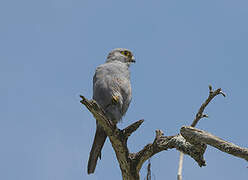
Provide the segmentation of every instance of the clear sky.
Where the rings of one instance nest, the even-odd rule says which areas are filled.
[[[130,0],[123,1],[115,0],[96,1],[88,0],[4,0],[0,2],[0,120],[0,180],[84,180],[121,179],[119,167],[110,143],[106,142],[102,152],[102,160],[98,162],[95,174],[89,176],[86,171],[88,157],[95,130],[95,120],[85,107],[80,104],[79,94],[92,98],[92,78],[96,67],[104,62],[109,51],[117,46],[132,49],[137,61],[131,68],[131,76],[133,91],[133,99],[128,111],[119,127],[123,128],[136,120],[145,119],[144,123],[129,140],[130,152],[136,152],[155,139],[155,129],[161,129],[168,135],[173,135],[179,132],[180,127],[191,123],[197,110],[208,95],[208,85],[212,84],[215,89],[221,87],[227,95],[226,99],[220,96],[215,98],[205,111],[210,117],[201,121],[197,127],[210,132],[222,138],[244,147],[248,146],[247,138],[248,66],[248,0],[210,0],[206,1],[192,0],[185,1],[175,0],[140,1]],[[205,156],[207,166],[200,168],[189,156],[184,157],[183,180],[236,179],[248,179],[248,163],[243,160],[221,152],[208,146]],[[179,154],[175,149],[159,153],[151,159],[153,176],[156,180],[169,179],[176,179]],[[146,163],[140,172],[144,179]]]

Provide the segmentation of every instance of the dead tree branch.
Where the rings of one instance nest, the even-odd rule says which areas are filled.
[[[225,93],[222,92],[221,88],[218,89],[214,91],[213,90],[211,85],[209,85],[209,95],[208,97],[203,104],[202,104],[197,113],[196,116],[191,125],[193,127],[195,127],[201,118],[209,117],[208,116],[207,114],[203,114],[204,111],[207,106],[211,101],[212,99],[218,95],[220,95],[220,94],[224,96],[225,97],[226,97]]]
[[[131,167],[131,163],[129,158],[129,151],[127,147],[127,137],[126,139],[124,135],[123,137],[123,132],[116,127],[112,123],[104,114],[105,114],[101,107],[93,100],[88,100],[83,96],[79,96],[83,99],[80,102],[86,106],[87,108],[93,115],[98,122],[104,129],[106,133],[110,140],[116,154],[116,156],[120,165],[121,170],[123,179],[128,180],[133,180],[137,179],[136,175],[132,174]],[[132,131],[130,129],[130,135]]]
[[[218,90],[213,91],[213,89],[211,85],[209,85],[209,93],[208,97],[205,101],[200,107],[191,125],[191,127],[195,127],[199,121],[199,120],[203,118],[207,118],[208,116],[207,114],[203,114],[204,111],[208,104],[212,101],[215,96],[216,98],[216,96],[221,94],[221,96],[222,94],[225,98],[226,96],[224,92],[222,92],[221,88],[217,89]],[[180,152],[180,156],[178,168],[177,180],[182,180],[182,175],[183,159],[183,154],[184,153]]]
[[[98,104],[93,100],[87,100],[84,96],[79,96],[83,99],[80,102],[86,106],[87,108],[93,115],[98,122],[104,129],[109,138],[114,150],[121,169],[123,180],[140,180],[139,172],[144,162],[155,154],[160,152],[164,150],[175,148],[181,151],[186,154],[190,155],[200,166],[204,166],[206,161],[202,158],[205,151],[207,145],[200,143],[194,145],[188,142],[180,135],[168,136],[164,136],[161,130],[156,130],[156,136],[153,143],[147,144],[143,149],[136,153],[130,153],[127,146],[127,142],[128,138],[143,122],[143,120],[140,120],[134,123],[123,130],[118,129],[117,127],[112,124],[110,120],[108,120],[104,114],[104,112]]]
[[[177,180],[182,180],[182,172],[183,162],[183,158],[184,154],[181,152],[180,151],[179,161],[178,172],[177,176]]]
[[[146,180],[151,180],[151,164],[150,159],[148,160],[147,173]]]
[[[248,160],[248,149],[237,146],[231,143],[225,141],[204,131],[191,127],[187,127],[185,126],[181,128],[180,134],[175,135],[171,136],[165,136],[161,130],[156,130],[156,134],[155,138],[153,142],[146,145],[143,149],[136,153],[130,153],[127,144],[128,137],[140,127],[144,120],[140,120],[134,123],[122,130],[118,129],[108,118],[106,118],[104,110],[93,100],[88,100],[83,96],[79,96],[83,99],[80,102],[87,107],[87,108],[93,115],[97,121],[104,129],[106,133],[109,138],[115,152],[121,171],[123,180],[139,180],[140,178],[139,172],[144,162],[150,158],[154,155],[162,151],[174,148],[181,152],[190,156],[197,162],[200,167],[206,165],[205,161],[203,156],[207,147],[207,144],[212,146],[222,151],[244,159]],[[219,89],[212,91],[212,86],[209,86],[210,93],[206,101],[202,105],[199,110],[191,126],[195,126],[201,118],[208,116],[203,114],[204,110],[213,98],[219,94],[226,95]],[[178,178],[182,178],[179,175]],[[179,163],[182,164],[182,161]]]
[[[248,161],[248,148],[243,148],[236,145],[232,143],[228,142],[224,140],[205,131],[191,127],[183,126],[180,131],[181,135],[189,142],[193,144],[199,142],[210,145],[218,149],[223,152],[227,153],[240,158],[244,159]]]

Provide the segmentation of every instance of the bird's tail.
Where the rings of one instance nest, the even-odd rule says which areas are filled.
[[[98,158],[98,156],[101,160],[101,150],[107,137],[106,133],[105,132],[102,127],[101,127],[97,125],[97,127],[95,135],[93,144],[91,149],[89,158],[88,163],[88,174],[94,173],[96,166]]]

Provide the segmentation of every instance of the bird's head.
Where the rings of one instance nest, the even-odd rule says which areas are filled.
[[[127,49],[123,48],[115,48],[117,49],[113,49],[108,55],[106,62],[110,62],[119,61],[123,63],[127,63],[128,67],[131,63],[134,63],[135,61],[135,59],[131,51]]]

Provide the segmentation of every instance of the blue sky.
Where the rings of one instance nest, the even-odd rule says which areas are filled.
[[[0,105],[0,143],[0,179],[9,180],[79,180],[122,179],[118,164],[109,141],[104,146],[102,159],[98,164],[94,175],[87,175],[86,170],[88,157],[95,130],[95,121],[90,113],[80,103],[79,93],[91,99],[92,95],[92,78],[96,67],[104,62],[109,51],[117,46],[132,49],[137,61],[131,68],[133,99],[128,111],[119,127],[122,128],[139,119],[145,119],[143,125],[130,138],[128,143],[131,152],[136,152],[155,139],[155,129],[161,129],[168,135],[177,134],[182,125],[189,125],[198,109],[208,94],[208,85],[212,84],[214,88],[222,88],[228,97],[217,96],[206,110],[210,118],[200,121],[197,127],[241,146],[247,147],[247,128],[248,74],[247,70],[248,28],[248,2],[244,0],[174,1],[130,1],[107,0],[103,1],[77,0],[9,0],[0,2],[0,94],[1,98]],[[219,151],[208,146],[205,156],[207,167],[200,168],[190,157],[185,156],[183,171],[183,179],[200,179],[204,180],[213,179],[246,179],[248,175],[247,162]],[[176,179],[179,153],[173,149],[156,155],[151,159],[153,176],[158,179]],[[145,175],[145,164],[141,171],[142,180]]]

